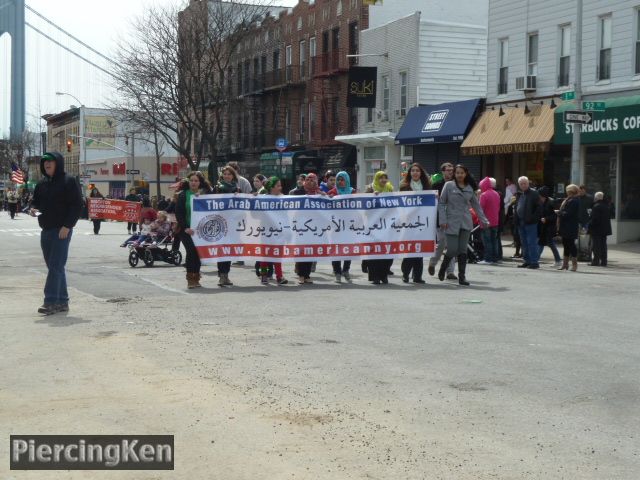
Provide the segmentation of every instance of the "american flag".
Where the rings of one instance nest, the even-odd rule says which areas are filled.
[[[12,171],[11,176],[11,181],[17,184],[24,184],[25,182],[25,176],[21,169],[14,163],[12,163],[11,168]]]

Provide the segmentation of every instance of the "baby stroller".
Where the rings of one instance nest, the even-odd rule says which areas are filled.
[[[172,239],[170,234],[159,241],[154,241],[146,240],[141,242],[135,241],[126,242],[125,247],[129,249],[129,253],[128,262],[131,267],[136,267],[141,259],[146,267],[152,267],[155,261],[162,261],[173,265],[178,266],[182,263],[182,253],[178,250],[172,250]]]
[[[484,246],[481,237],[480,225],[476,225],[472,230],[467,247],[467,259],[468,263],[477,263],[483,259],[484,255]]]

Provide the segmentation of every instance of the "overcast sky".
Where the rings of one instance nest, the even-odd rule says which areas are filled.
[[[37,129],[39,117],[44,114],[59,112],[78,102],[69,96],[56,96],[55,91],[67,92],[76,96],[81,103],[87,106],[100,107],[111,93],[108,83],[108,76],[89,66],[27,27],[27,123],[30,128]],[[161,4],[184,3],[180,0],[155,0],[151,1],[129,0],[110,0],[103,2],[80,0],[27,0],[27,4],[51,21],[94,48],[108,56],[113,52],[119,35],[126,35],[130,19],[142,13],[145,7],[151,4]],[[8,67],[9,45],[5,34],[0,40],[0,138],[9,134],[9,78]],[[26,18],[28,22],[73,50],[103,66],[106,64],[89,51],[71,40],[27,9]],[[298,0],[278,0],[275,4],[294,7]]]

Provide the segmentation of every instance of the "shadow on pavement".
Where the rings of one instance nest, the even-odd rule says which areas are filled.
[[[34,322],[37,324],[46,324],[52,327],[66,327],[78,324],[88,323],[92,322],[89,320],[83,319],[62,314],[55,314],[43,318]]]

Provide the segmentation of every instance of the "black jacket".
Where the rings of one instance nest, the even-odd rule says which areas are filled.
[[[547,245],[557,232],[557,215],[555,211],[552,199],[547,198],[542,205],[542,213],[541,220],[545,219],[544,223],[540,222],[540,228],[539,245]]]
[[[530,188],[524,192],[518,198],[514,211],[515,215],[517,218],[517,225],[521,221],[528,225],[537,224],[541,218],[542,212],[542,207],[539,194],[536,190]],[[523,203],[523,211],[524,213],[520,219],[519,212],[522,201]]]
[[[579,214],[580,202],[577,196],[575,196],[566,200],[563,209],[562,206],[558,214],[559,218],[559,225],[558,232],[561,237],[567,239],[577,239],[579,231]]]
[[[612,235],[612,230],[610,216],[610,209],[608,204],[602,200],[598,200],[593,205],[588,229],[590,234],[596,236],[607,236]]]
[[[56,168],[53,177],[47,176],[44,169],[44,160],[41,160],[40,168],[44,178],[36,185],[31,206],[37,209],[42,213],[38,217],[38,221],[41,228],[46,229],[59,228],[63,226],[71,229],[75,226],[79,218],[83,205],[82,197],[79,185],[73,177],[66,174],[64,170],[64,158],[59,152],[47,152],[55,158]]]

